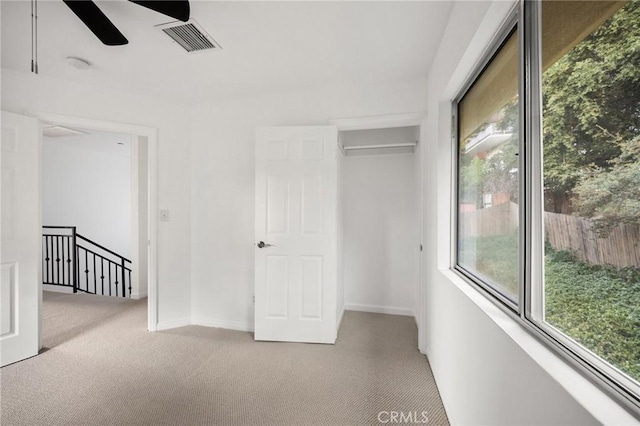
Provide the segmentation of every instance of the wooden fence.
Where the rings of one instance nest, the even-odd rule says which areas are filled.
[[[600,238],[592,229],[592,221],[576,216],[545,212],[545,229],[546,239],[554,249],[573,251],[578,258],[592,264],[606,264],[621,267],[640,266],[640,227],[622,224],[615,227],[606,238]]]
[[[510,202],[501,204],[491,207],[477,210],[464,212],[460,213],[460,234],[469,237],[507,235],[516,232],[518,223],[518,206],[514,203]]]
[[[556,250],[567,250],[573,252],[580,259],[591,264],[605,264],[620,267],[640,267],[640,227],[622,224],[615,227],[606,238],[601,238],[592,229],[593,224],[591,220],[575,216],[548,212],[544,213],[546,241]],[[518,206],[514,203],[506,203],[494,207],[461,213],[460,218],[460,230],[463,236],[477,236],[506,235],[515,231],[518,224]]]

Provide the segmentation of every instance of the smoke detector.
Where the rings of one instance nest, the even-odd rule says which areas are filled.
[[[156,26],[172,39],[176,43],[188,52],[191,53],[207,50],[221,50],[221,47],[193,18],[186,22],[176,21]]]

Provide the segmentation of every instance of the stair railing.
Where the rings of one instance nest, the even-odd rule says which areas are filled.
[[[42,272],[43,284],[69,287],[73,287],[73,292],[77,293],[76,231],[76,227],[48,226],[43,227],[43,267]]]
[[[123,256],[87,238],[76,232],[76,227],[62,226],[45,226],[43,234],[43,284],[71,287],[74,293],[79,292],[124,297],[131,297],[131,261]]]

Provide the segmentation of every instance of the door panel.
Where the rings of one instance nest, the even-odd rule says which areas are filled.
[[[2,112],[2,125],[0,157],[2,175],[1,190],[0,251],[0,365],[6,365],[36,355],[39,348],[39,309],[41,274],[40,270],[41,242],[40,195],[40,172],[39,125],[36,119],[9,113]]]
[[[1,317],[0,332],[0,338],[8,335],[15,334],[16,330],[15,326],[17,322],[15,297],[17,293],[15,276],[16,262],[8,262],[1,265],[0,300],[0,313]]]
[[[301,256],[302,276],[301,285],[302,283],[301,318],[305,319],[322,320],[322,304],[323,258],[320,256]]]
[[[288,261],[288,256],[276,255],[266,255],[266,276],[267,314],[267,318],[281,318],[286,319],[288,316],[288,303],[289,285],[288,272],[289,268]]]
[[[256,134],[256,243],[262,241],[268,245],[262,248],[256,246],[255,269],[255,340],[295,341],[319,343],[334,343],[336,336],[336,260],[337,170],[336,155],[337,131],[335,127],[293,127],[259,128]]]
[[[303,140],[300,142],[301,146],[301,160],[321,160],[324,158],[323,153],[323,147],[322,140],[318,139],[312,140]]]
[[[287,176],[269,175],[267,179],[267,234],[286,234],[288,231],[289,195],[289,181]]]
[[[304,235],[322,235],[322,176],[318,175],[312,176],[302,176],[302,199],[301,222],[301,233]]]

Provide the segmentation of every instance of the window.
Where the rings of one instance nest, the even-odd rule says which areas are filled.
[[[640,402],[640,1],[586,1],[524,2],[494,44],[495,48],[454,103],[456,115],[457,189],[455,269],[469,279],[531,329],[607,385],[624,403],[638,411]],[[522,28],[516,31],[514,21]]]
[[[518,90],[518,33],[514,28],[458,104],[459,117],[458,170],[458,230],[457,234],[458,266],[471,276],[477,278],[509,303],[517,305],[518,301],[518,169],[519,113]]]
[[[537,320],[552,327],[602,359],[636,382],[640,380],[640,51],[640,1],[630,2],[583,2],[581,14],[575,14],[576,5],[569,2],[543,2],[542,7],[542,74],[544,221],[545,236],[544,253],[544,313]]]

